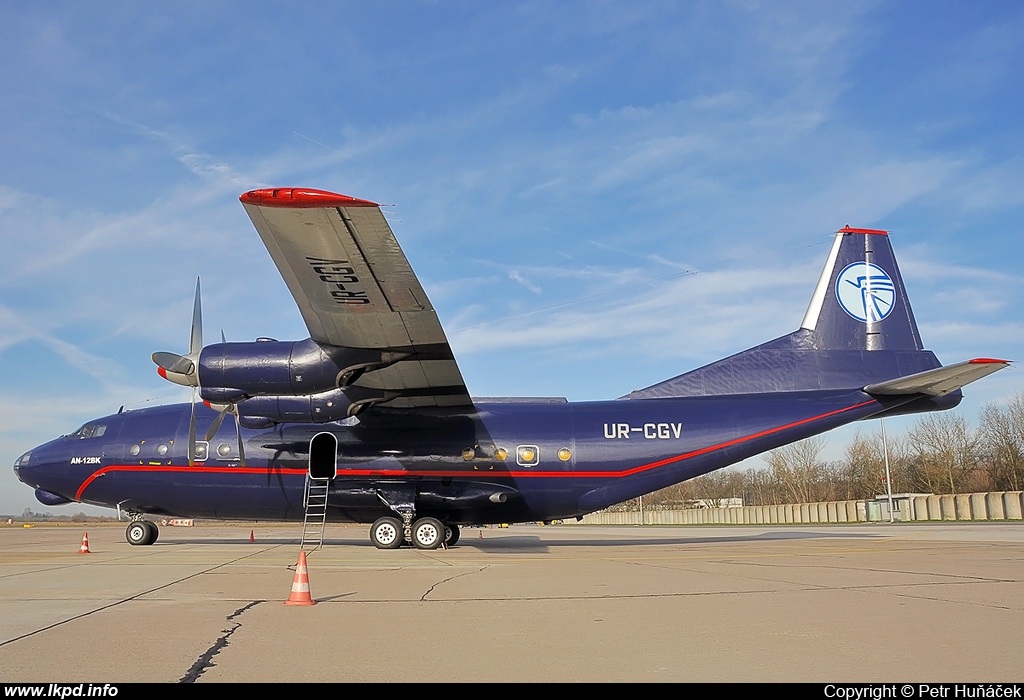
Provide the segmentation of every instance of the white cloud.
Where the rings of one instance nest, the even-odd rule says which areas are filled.
[[[523,286],[531,292],[538,295],[542,294],[543,290],[538,286],[525,279],[519,271],[513,269],[508,272],[508,278],[513,281]]]
[[[758,338],[751,328],[776,329],[778,335],[796,329],[813,286],[807,269],[762,269],[709,272],[639,288],[626,286],[619,288],[618,301],[580,304],[538,315],[528,314],[450,332],[450,340],[460,355],[521,347],[559,347],[569,349],[596,342],[609,343],[628,340],[639,356],[703,358],[715,350],[734,351],[744,348],[739,344],[766,341],[775,336]]]

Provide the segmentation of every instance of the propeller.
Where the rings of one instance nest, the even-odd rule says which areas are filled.
[[[200,385],[197,370],[199,358],[203,344],[200,278],[197,278],[189,347],[189,353],[185,355],[163,351],[154,353],[151,358],[158,367],[158,373],[167,380],[191,388],[191,411],[189,428],[188,451],[189,466],[194,466],[196,454],[196,429],[195,408],[197,401],[197,393]],[[206,442],[211,441],[220,428],[227,414],[232,414],[236,420],[236,432],[241,466],[245,467],[245,456],[241,428],[237,406],[233,403],[229,403],[220,410],[206,433]],[[227,341],[222,328],[221,333],[222,343]]]
[[[211,441],[219,430],[225,417],[229,414],[233,415],[235,419],[238,451],[241,466],[245,468],[245,456],[243,440],[241,434],[241,428],[237,406],[233,403],[229,403],[222,409],[218,413],[207,432],[206,437],[207,442]]]
[[[170,381],[186,386],[198,387],[197,363],[203,347],[202,332],[201,293],[200,280],[197,277],[189,351],[187,355],[182,355],[164,351],[153,353],[152,358],[158,369],[159,374]]]
[[[183,356],[176,353],[166,352],[156,352],[151,356],[158,369],[158,373],[164,378],[177,384],[191,387],[191,413],[190,418],[188,451],[189,467],[194,466],[196,453],[196,432],[195,409],[199,384],[197,369],[198,359],[203,347],[200,279],[197,277],[193,314],[188,355]]]
[[[228,403],[224,408],[220,410],[211,425],[207,433],[206,438],[207,442],[211,441],[218,431],[224,419],[229,413],[234,416],[236,425],[236,433],[240,466],[245,467],[245,456],[243,440],[241,434],[240,416],[237,407],[236,403]],[[221,330],[221,342],[226,344],[227,342],[225,333],[223,327]]]

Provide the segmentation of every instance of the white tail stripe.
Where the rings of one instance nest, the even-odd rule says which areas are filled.
[[[833,244],[821,275],[815,289],[801,325],[803,329],[814,331],[825,299],[828,292],[833,271],[837,260],[842,239],[844,234],[840,232],[836,234]]]

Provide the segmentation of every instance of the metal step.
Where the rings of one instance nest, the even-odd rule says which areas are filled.
[[[300,549],[302,551],[312,552],[322,547],[324,537],[329,485],[331,480],[325,479],[313,479],[307,474],[305,485],[304,502],[305,514]]]

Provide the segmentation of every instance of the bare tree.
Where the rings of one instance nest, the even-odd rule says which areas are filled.
[[[873,437],[865,437],[858,431],[851,443],[847,446],[843,471],[844,499],[865,498],[869,497],[876,492],[884,478],[884,458],[880,442]]]
[[[907,436],[912,457],[911,476],[917,490],[924,490],[934,493],[956,493],[964,491],[970,476],[978,464],[978,437],[968,426],[964,418],[958,415],[929,415],[917,422]]]
[[[983,449],[988,461],[991,482],[988,488],[1003,490],[1021,490],[1024,485],[1024,395],[1018,395],[1003,408],[993,404],[986,406],[982,413],[979,430]]]
[[[768,467],[774,479],[778,482],[789,501],[796,503],[817,501],[827,491],[828,467],[818,458],[826,443],[822,437],[813,437],[770,451],[767,458]]]
[[[839,500],[867,498],[872,498],[885,490],[885,450],[888,453],[893,492],[901,492],[912,488],[911,460],[908,454],[907,440],[889,433],[884,447],[880,432],[865,436],[858,432],[851,443],[847,446],[842,472],[841,486],[844,494]]]

